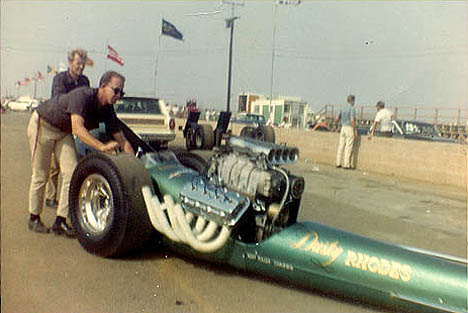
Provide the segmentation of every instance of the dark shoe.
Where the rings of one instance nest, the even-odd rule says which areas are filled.
[[[341,165],[336,165],[336,168],[341,168]]]
[[[46,227],[39,218],[35,219],[36,220],[29,219],[28,224],[28,229],[39,233],[48,233],[50,232],[49,228]]]
[[[58,222],[57,221],[53,224],[52,228],[52,232],[56,235],[64,235],[68,237],[72,238],[76,237],[77,233],[65,222],[62,222],[64,221]]]
[[[347,170],[351,170],[354,168],[352,167],[343,167],[343,169]]]
[[[45,203],[46,205],[46,206],[54,208],[57,208],[58,206],[58,202],[54,199],[46,199]]]

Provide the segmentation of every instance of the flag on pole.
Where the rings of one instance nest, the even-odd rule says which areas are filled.
[[[94,63],[94,61],[89,57],[87,57],[86,66],[91,67],[93,67]]]
[[[163,19],[162,22],[162,28],[161,33],[162,35],[166,35],[174,38],[183,41],[183,36],[182,34],[174,25],[167,21]]]
[[[31,76],[31,80],[38,81],[38,80],[42,80],[43,78],[42,74],[38,71],[32,78]]]
[[[25,86],[29,84],[30,80],[29,78],[25,78],[25,79],[21,81],[17,81],[16,85],[19,87],[20,86]]]
[[[37,79],[35,80],[43,80],[44,78],[41,72],[39,71],[38,71],[35,78]]]
[[[107,58],[115,62],[121,66],[125,65],[124,64],[124,60],[123,59],[116,50],[109,45],[107,47]]]
[[[47,73],[52,76],[56,75],[57,74],[57,70],[53,67],[49,65],[47,65]]]

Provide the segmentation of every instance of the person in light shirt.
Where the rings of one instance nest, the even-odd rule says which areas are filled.
[[[380,126],[380,130],[379,135],[385,137],[392,137],[392,128],[393,112],[385,108],[385,103],[382,101],[378,101],[376,106],[378,111],[377,113],[369,135],[368,134],[368,139],[372,138],[376,130],[377,126]]]

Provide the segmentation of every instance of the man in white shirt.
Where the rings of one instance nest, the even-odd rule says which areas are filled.
[[[392,128],[393,112],[387,109],[385,109],[385,103],[382,101],[378,101],[376,106],[378,111],[375,118],[371,131],[367,139],[371,139],[374,134],[378,124],[380,124],[380,130],[379,135],[385,137],[392,137]]]

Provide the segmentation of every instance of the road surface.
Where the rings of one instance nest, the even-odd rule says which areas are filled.
[[[104,259],[86,253],[76,240],[30,232],[27,228],[27,199],[30,176],[30,155],[25,132],[29,114],[8,112],[1,117],[1,313],[33,313],[145,312],[247,313],[298,312],[341,312],[351,313],[392,312],[382,308],[370,307],[266,279],[257,275],[240,272],[228,267],[214,266],[207,263],[180,257],[149,244],[142,250],[122,259]],[[299,219],[315,221],[377,239],[431,250],[466,258],[466,191],[411,181],[403,181],[360,171],[346,171],[302,160],[290,169],[306,178],[306,187]],[[56,214],[51,208],[44,208],[43,219],[46,225],[52,225]]]

